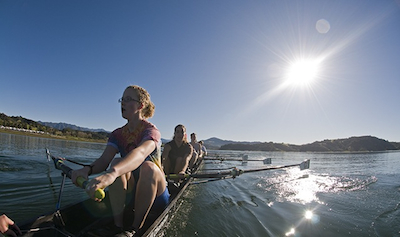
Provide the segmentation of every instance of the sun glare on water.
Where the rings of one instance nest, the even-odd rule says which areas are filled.
[[[309,210],[308,209],[305,213],[305,218],[309,220],[312,219],[313,215],[313,212]]]

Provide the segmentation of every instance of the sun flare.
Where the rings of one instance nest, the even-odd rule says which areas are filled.
[[[308,209],[305,213],[305,218],[309,220],[312,219],[313,215],[313,212],[309,210]]]
[[[296,86],[301,85],[308,85],[312,83],[318,76],[320,68],[319,69],[319,64],[320,64],[319,60],[311,59],[302,59],[304,60],[299,60],[295,62],[294,62],[289,66],[286,77],[286,82],[287,84]]]

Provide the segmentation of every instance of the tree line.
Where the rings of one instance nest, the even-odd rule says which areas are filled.
[[[82,131],[76,130],[69,128],[65,128],[61,130],[55,129],[55,128],[43,125],[35,121],[19,116],[8,116],[3,113],[0,113],[0,126],[18,129],[26,131],[39,132],[46,134],[60,137],[75,138],[86,140],[104,141],[107,140],[109,133],[107,132],[100,132]]]

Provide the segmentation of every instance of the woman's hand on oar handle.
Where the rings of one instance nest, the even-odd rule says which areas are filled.
[[[90,187],[89,184],[88,177],[88,173],[90,169],[86,166],[78,170],[73,170],[71,175],[71,179],[74,184],[79,187],[85,189],[85,190],[91,198],[97,201],[102,201],[103,198],[104,200],[105,195],[105,191],[101,188],[97,188],[93,190],[91,190],[92,184]]]
[[[114,183],[114,182],[118,176],[113,168],[107,170],[106,173],[92,179],[88,182],[84,183],[85,189],[89,196],[96,201],[100,201],[104,198],[105,194],[104,193],[104,189]]]
[[[81,184],[78,183],[78,177],[84,179],[84,180],[88,180],[89,167],[85,166],[83,168],[76,170],[72,170],[71,177],[72,182],[77,186],[83,188]]]
[[[84,179],[83,177],[78,177],[77,180],[78,186],[86,190],[90,197],[96,201],[101,201],[105,198],[105,194],[104,189],[101,188],[93,189],[94,191],[93,193],[92,190],[89,185],[89,181]]]

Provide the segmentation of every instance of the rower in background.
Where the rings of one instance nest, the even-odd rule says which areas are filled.
[[[189,165],[189,162],[191,158],[193,153],[193,149],[187,139],[186,129],[184,125],[180,124],[175,127],[173,140],[165,144],[164,149],[162,153],[162,162],[164,169],[165,175],[174,174],[179,174],[184,175]]]
[[[207,155],[207,150],[204,144],[204,141],[203,140],[198,142],[201,144],[201,149],[202,151],[203,157]]]
[[[189,164],[189,167],[192,168],[197,161],[197,159],[201,158],[203,156],[202,151],[201,145],[197,140],[196,134],[194,133],[192,133],[191,136],[191,142],[190,144],[192,145],[194,152],[193,150],[193,154]]]

